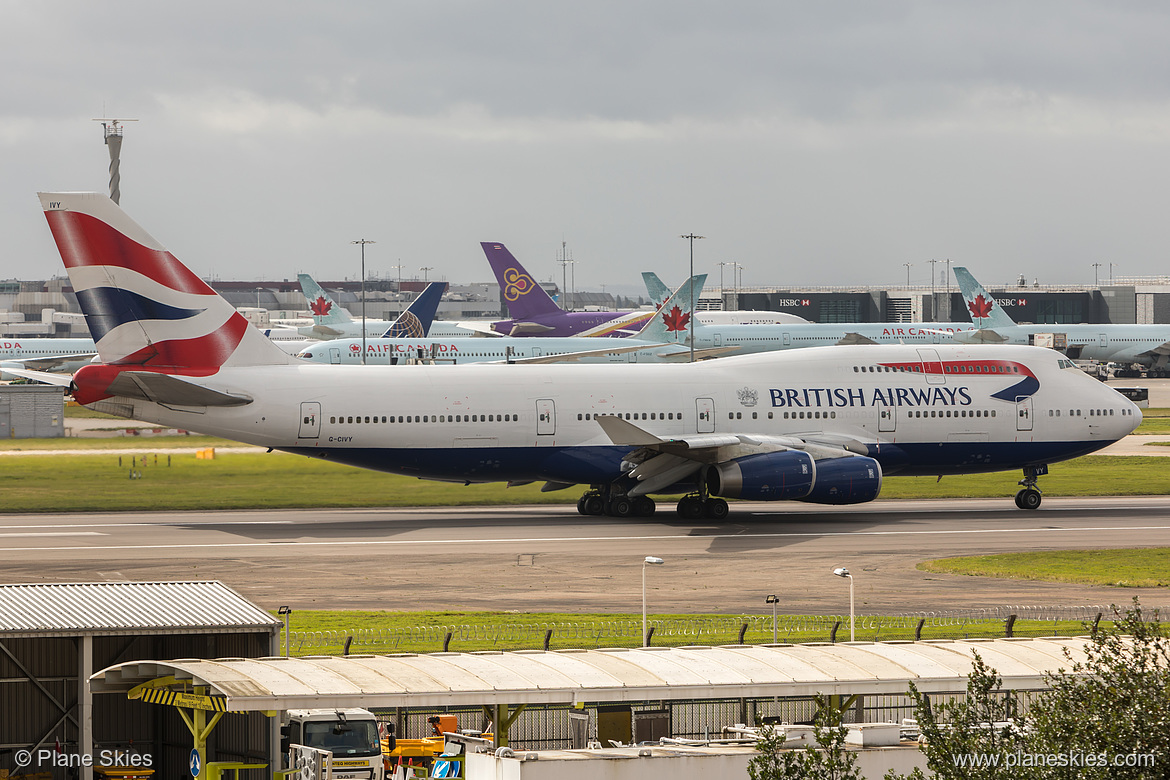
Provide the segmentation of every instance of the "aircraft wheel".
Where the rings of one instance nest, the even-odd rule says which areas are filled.
[[[620,496],[612,499],[609,503],[607,514],[611,516],[622,518],[630,517],[634,512],[634,506],[632,501],[628,497]]]
[[[583,514],[597,516],[604,514],[605,505],[602,499],[599,495],[585,495],[582,499],[584,510]]]
[[[579,499],[577,503],[577,510],[579,514],[584,515],[588,514],[586,507],[587,496],[583,495]]]
[[[723,520],[729,515],[729,507],[727,502],[720,498],[712,498],[707,500],[704,506],[704,513],[707,518],[715,520]]]
[[[640,517],[649,517],[655,514],[656,506],[655,502],[646,496],[641,496],[634,499],[633,506],[633,515]]]
[[[1036,510],[1041,504],[1042,496],[1039,491],[1032,489],[1026,489],[1019,491],[1016,497],[1017,506],[1022,509],[1029,510]]]
[[[692,497],[685,497],[678,502],[676,511],[678,515],[684,519],[691,520],[695,520],[703,517],[703,505],[700,499]]]

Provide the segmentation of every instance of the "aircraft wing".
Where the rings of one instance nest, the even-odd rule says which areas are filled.
[[[108,385],[108,390],[111,394],[153,402],[168,406],[239,406],[252,403],[253,398],[232,395],[208,388],[171,375],[152,372],[130,371],[123,371]]]
[[[969,330],[957,331],[953,334],[947,333],[957,342],[967,344],[999,344],[1007,342],[1008,338],[991,328],[982,328],[975,330]]]
[[[631,497],[660,491],[693,474],[705,465],[719,463],[754,454],[787,450],[803,450],[817,460],[869,455],[869,447],[864,443],[846,436],[816,432],[794,436],[780,436],[737,434],[690,434],[680,438],[663,439],[615,415],[598,415],[594,418],[615,445],[640,447],[625,459],[638,464],[627,475],[640,483],[628,492]]]
[[[96,352],[82,353],[70,355],[65,355],[37,358],[19,359],[13,362],[18,362],[28,368],[41,371],[50,371],[67,363],[85,360],[91,360],[95,357]]]
[[[1152,356],[1170,355],[1170,341],[1139,354]]]
[[[323,324],[315,324],[309,330],[313,338],[324,340],[340,338],[344,335],[344,331],[338,330]]]
[[[849,332],[837,342],[837,345],[872,345],[878,343],[873,340],[859,333],[853,332]]]
[[[484,322],[470,321],[458,321],[456,324],[461,328],[468,330],[472,337],[485,337],[500,338],[505,335],[491,329],[490,325]]]
[[[497,361],[488,361],[494,363],[529,364],[542,364],[574,362],[583,358],[600,357],[615,354],[623,354],[649,348],[655,348],[667,345],[659,344],[639,344],[618,346],[601,349],[552,355],[546,355]]]
[[[731,345],[729,346],[695,349],[694,354],[696,361],[716,358],[729,353],[735,352],[740,350],[740,345]],[[691,359],[689,350],[680,350],[672,353],[657,353],[658,358],[666,362],[687,362]]]
[[[512,336],[533,335],[537,335],[546,333],[556,329],[553,327],[533,322],[518,322],[513,325],[508,335]]]

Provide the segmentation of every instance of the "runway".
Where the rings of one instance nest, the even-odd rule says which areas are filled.
[[[830,570],[843,565],[854,573],[858,612],[891,613],[1021,604],[1064,605],[1126,603],[1136,595],[1149,607],[1166,602],[1165,590],[1097,587],[926,574],[914,568],[919,561],[936,557],[1027,550],[1170,546],[1170,497],[1046,499],[1039,512],[1020,512],[1009,499],[881,501],[861,507],[811,509],[799,504],[734,504],[732,517],[722,524],[681,522],[670,510],[650,519],[584,518],[568,507],[492,507],[195,512],[0,516],[0,581],[15,582],[220,579],[263,607],[314,608],[637,612],[641,605],[642,558],[654,554],[667,562],[648,571],[649,604],[655,612],[764,613],[764,595],[779,593],[783,610],[794,613],[847,614],[849,589]]]

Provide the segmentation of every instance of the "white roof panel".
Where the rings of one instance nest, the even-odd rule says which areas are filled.
[[[853,643],[831,646],[778,646],[490,653],[381,656],[154,661],[130,662],[109,667],[93,676],[94,691],[123,691],[154,678],[173,675],[177,680],[207,686],[212,694],[226,696],[228,709],[245,711],[325,707],[370,707],[623,701],[845,694],[904,693],[912,680],[923,693],[963,691],[975,651],[1001,674],[1005,688],[1037,689],[1044,686],[1044,675],[1069,665],[1061,653],[1067,646],[1076,658],[1083,658],[1084,639],[1057,638],[1032,640],[993,640],[875,644]]]

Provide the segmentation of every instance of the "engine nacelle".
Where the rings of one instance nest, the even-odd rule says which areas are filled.
[[[843,457],[816,462],[816,479],[812,491],[800,500],[811,503],[832,504],[850,504],[867,502],[876,499],[880,493],[882,481],[882,472],[880,464],[874,459],[866,457]]]
[[[706,471],[706,483],[710,493],[717,496],[765,501],[802,499],[811,494],[816,476],[817,467],[812,457],[803,451],[790,450],[752,455],[711,466]]]
[[[882,471],[878,461],[867,457],[844,457],[815,461],[807,452],[790,450],[748,456],[708,467],[705,474],[707,487],[711,495],[760,501],[795,500],[826,504],[847,504],[868,502],[875,499],[881,491]]]

